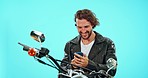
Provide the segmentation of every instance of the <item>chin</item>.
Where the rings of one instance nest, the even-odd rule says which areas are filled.
[[[82,37],[82,39],[87,40],[88,38],[89,37],[84,37],[86,38]]]

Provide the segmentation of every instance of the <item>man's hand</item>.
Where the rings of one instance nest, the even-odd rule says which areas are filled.
[[[88,60],[89,60],[87,56],[84,54],[82,55],[84,56],[81,56],[75,53],[74,55],[74,59],[71,61],[71,65],[72,64],[82,67],[86,67],[88,64]],[[76,68],[78,67],[74,66],[72,67]]]

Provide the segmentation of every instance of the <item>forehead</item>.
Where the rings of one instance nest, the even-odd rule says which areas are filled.
[[[78,26],[82,26],[90,24],[90,22],[85,19],[76,19],[76,23]]]

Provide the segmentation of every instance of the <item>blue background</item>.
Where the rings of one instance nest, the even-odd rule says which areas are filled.
[[[35,61],[33,57],[28,56],[27,52],[23,51],[21,46],[16,43],[21,42],[30,46],[39,48],[39,43],[33,40],[30,36],[30,32],[33,30],[37,30],[43,32],[46,37],[45,43],[44,41],[43,46],[48,48],[51,52],[49,54],[58,59],[62,59],[64,55],[64,49],[65,43],[77,35],[78,35],[77,30],[74,25],[75,24],[74,20],[74,15],[77,10],[86,8],[91,10],[95,13],[101,24],[94,29],[103,35],[112,39],[116,46],[116,52],[118,59],[118,69],[115,78],[148,78],[147,74],[148,70],[148,60],[147,62],[148,56],[148,31],[147,33],[148,27],[148,0],[78,0],[73,1],[67,0],[53,0],[55,1],[47,0],[0,0],[0,78],[56,78],[58,71],[55,69],[41,64]],[[45,62],[46,60],[44,57],[43,59]]]

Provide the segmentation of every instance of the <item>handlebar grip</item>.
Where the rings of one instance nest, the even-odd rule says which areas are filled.
[[[19,42],[17,43],[20,44],[22,47],[23,45],[23,50],[26,51],[30,50],[28,49],[32,47],[30,47]]]

